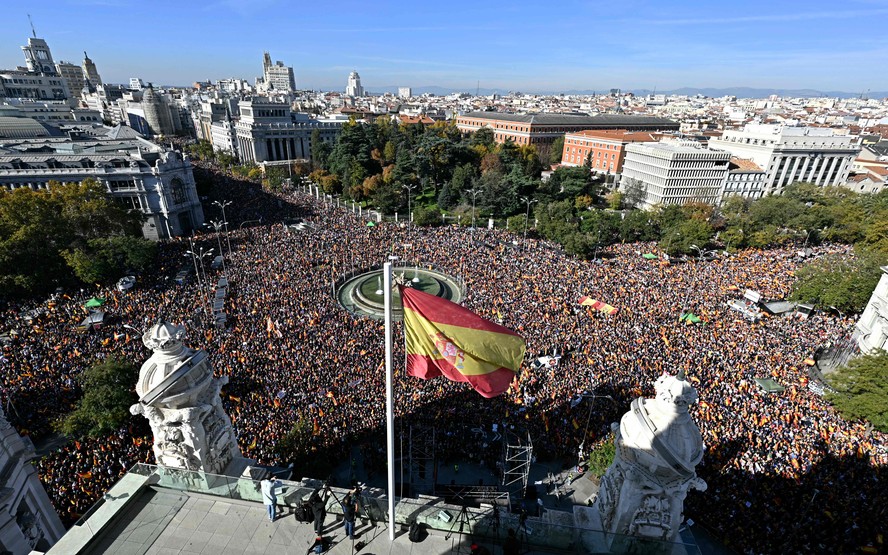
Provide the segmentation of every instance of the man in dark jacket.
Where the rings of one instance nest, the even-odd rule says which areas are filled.
[[[312,512],[314,520],[314,530],[316,534],[320,536],[323,532],[324,522],[326,515],[326,503],[320,494],[320,487],[314,491],[310,497],[309,502]]]

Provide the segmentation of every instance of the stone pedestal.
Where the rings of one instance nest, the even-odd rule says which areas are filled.
[[[219,393],[229,378],[214,378],[212,369],[207,360],[207,352],[189,349],[181,342],[185,332],[182,327],[161,322],[151,328],[142,338],[144,345],[155,352],[142,366],[136,388],[140,401],[129,409],[134,414],[141,414],[148,418],[154,437],[153,451],[158,465],[170,468],[222,475],[231,469],[238,477],[242,471],[243,461],[230,420],[223,410]]]
[[[600,516],[603,529],[608,533],[652,540],[675,541],[683,516],[683,502],[689,489],[705,490],[706,483],[695,475],[695,467],[703,458],[703,444],[699,429],[688,413],[688,405],[698,399],[696,391],[682,374],[672,376],[664,374],[655,383],[656,399],[639,398],[632,402],[630,411],[624,415],[618,427],[614,424],[616,452],[614,460],[602,480],[598,498],[594,506]],[[610,545],[610,549],[622,549],[626,546]]]

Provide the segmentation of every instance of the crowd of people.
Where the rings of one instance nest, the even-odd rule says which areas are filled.
[[[438,458],[497,464],[500,445],[478,446],[472,430],[494,425],[532,436],[536,457],[574,459],[579,445],[601,441],[636,396],[651,396],[656,377],[683,370],[698,390],[700,403],[691,408],[708,450],[698,473],[710,484],[707,492],[689,494],[685,512],[741,552],[846,552],[877,542],[888,518],[883,469],[888,465],[888,437],[842,418],[807,386],[809,359],[819,345],[847,334],[854,322],[838,316],[817,313],[806,319],[770,317],[752,323],[725,305],[749,287],[774,300],[787,296],[799,263],[791,249],[749,250],[707,261],[694,259],[669,265],[640,256],[657,250],[654,244],[613,245],[596,261],[582,261],[565,255],[554,245],[501,231],[453,226],[422,228],[388,221],[369,228],[365,219],[300,192],[266,193],[228,178],[217,186],[232,203],[227,209],[232,250],[224,268],[231,285],[224,330],[208,325],[208,290],[199,290],[197,279],[180,286],[171,277],[190,263],[188,238],[164,243],[156,269],[143,275],[130,293],[102,290],[57,297],[49,313],[28,325],[20,314],[34,305],[6,304],[0,316],[0,333],[14,329],[18,334],[1,356],[3,402],[10,420],[21,431],[39,440],[81,395],[75,378],[86,366],[115,352],[139,365],[149,355],[133,329],[145,330],[159,319],[185,324],[190,347],[206,349],[217,374],[231,377],[222,395],[244,455],[265,464],[286,464],[279,444],[298,422],[310,428],[309,450],[332,460],[347,460],[354,445],[361,445],[364,464],[381,475],[385,458],[376,440],[384,429],[383,323],[351,315],[332,296],[334,283],[353,270],[378,266],[392,254],[408,265],[433,266],[465,280],[465,307],[519,332],[527,341],[527,360],[510,392],[490,400],[445,379],[422,381],[404,374],[402,329],[395,328],[395,407],[400,432],[410,426],[435,426]],[[137,418],[109,438],[69,443],[38,462],[40,476],[64,520],[73,522],[134,462],[152,462],[148,427]],[[85,294],[107,296],[108,326],[94,332],[76,331]],[[619,308],[610,316],[577,303],[585,295]],[[770,396],[757,388],[754,378],[772,378],[786,390]],[[539,356],[559,354],[558,365],[535,369],[529,364]],[[281,224],[290,217],[302,217],[313,226],[300,232]],[[218,248],[215,233],[196,236],[197,247]],[[689,310],[704,320],[699,324],[678,323],[680,314]],[[261,217],[264,223],[237,230],[235,224]],[[851,254],[847,247],[835,246],[818,250]],[[208,269],[212,282],[223,274]]]

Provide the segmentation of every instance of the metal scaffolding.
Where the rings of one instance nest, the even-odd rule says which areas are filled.
[[[433,427],[411,425],[409,432],[408,478],[411,489],[412,495],[420,494],[433,494],[437,477],[437,470],[435,454],[435,431]]]
[[[533,455],[533,447],[529,432],[524,439],[516,433],[509,432],[503,436],[503,472],[502,485],[512,498],[522,499],[528,483],[528,478]]]

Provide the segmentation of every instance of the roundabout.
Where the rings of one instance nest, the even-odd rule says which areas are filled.
[[[375,269],[343,277],[336,283],[335,296],[339,304],[354,315],[376,319],[384,319],[383,276],[383,269]],[[395,284],[400,283],[459,304],[464,296],[464,287],[459,279],[434,269],[411,266],[397,266],[392,268],[392,279]],[[401,299],[396,287],[392,294],[392,315],[394,320],[401,320],[403,315]]]

